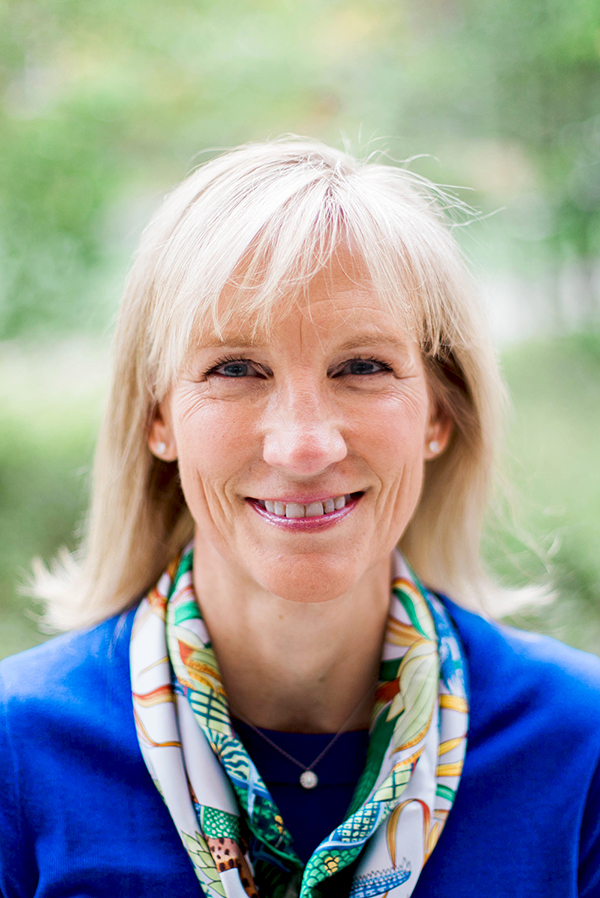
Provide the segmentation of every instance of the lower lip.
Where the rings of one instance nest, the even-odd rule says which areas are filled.
[[[299,518],[288,518],[277,515],[268,511],[254,499],[250,498],[246,500],[251,507],[268,522],[283,529],[298,532],[312,532],[326,529],[335,525],[352,513],[364,493],[352,494],[343,509],[319,516]]]

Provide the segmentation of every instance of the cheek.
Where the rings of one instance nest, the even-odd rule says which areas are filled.
[[[363,417],[361,424],[364,442],[369,450],[383,477],[393,477],[417,464],[422,467],[423,460],[428,411],[426,402],[418,394],[413,397],[391,397],[380,403]]]
[[[174,422],[174,429],[178,455],[179,469],[184,495],[194,517],[200,512],[200,505],[218,506],[233,480],[247,462],[252,443],[250,435],[252,431],[251,423],[229,403],[206,403],[195,408],[193,414],[179,415]]]
[[[377,413],[370,416],[364,424],[365,442],[368,463],[380,482],[380,489],[376,499],[375,514],[379,522],[379,531],[395,543],[400,539],[417,506],[423,483],[425,434],[428,417],[428,405],[418,393],[410,401],[405,397],[392,399],[379,405]]]

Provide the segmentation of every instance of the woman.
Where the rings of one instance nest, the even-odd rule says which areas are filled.
[[[4,716],[0,739],[0,888],[3,896],[358,896],[600,896],[600,661],[548,640],[505,629],[479,615],[493,591],[478,562],[480,531],[491,476],[501,390],[497,369],[463,266],[432,187],[401,169],[358,162],[318,144],[295,140],[241,148],[207,163],[171,194],[146,231],[127,287],[116,335],[113,385],[99,444],[88,535],[82,556],[37,579],[54,626],[79,629],[1,665]]]

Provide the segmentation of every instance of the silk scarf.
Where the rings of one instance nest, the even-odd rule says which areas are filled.
[[[440,600],[422,587],[399,553],[394,558],[390,608],[372,717],[367,759],[345,820],[317,846],[304,869],[282,818],[251,758],[233,730],[218,665],[192,584],[193,552],[190,546],[174,561],[137,609],[131,638],[130,659],[135,723],[141,751],[153,781],[167,805],[205,896],[227,898],[315,898],[323,894],[318,885],[355,862],[350,898],[407,898],[412,894],[421,871],[436,844],[451,809],[462,770],[468,724],[468,705],[465,686],[466,665],[452,623]]]

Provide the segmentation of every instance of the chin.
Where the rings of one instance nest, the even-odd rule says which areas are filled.
[[[366,572],[366,566],[358,564],[356,558],[351,560],[346,557],[323,555],[311,555],[280,557],[275,565],[262,567],[261,574],[257,579],[263,588],[287,601],[308,604],[317,604],[331,601],[346,593],[355,586]]]

